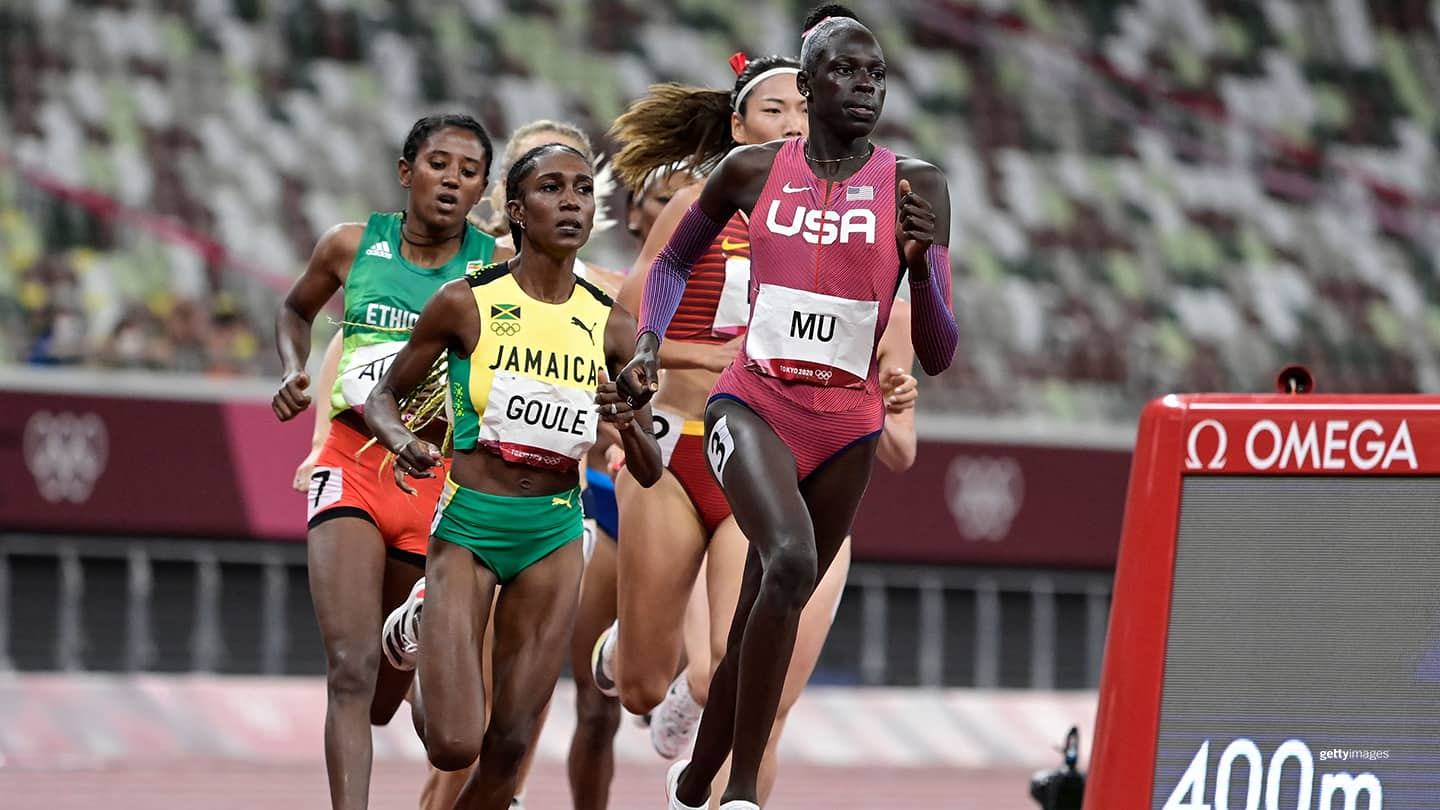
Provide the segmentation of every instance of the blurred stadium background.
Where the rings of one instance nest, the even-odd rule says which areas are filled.
[[[1325,391],[1440,391],[1436,145],[1440,129],[1440,1],[1406,0],[853,0],[884,45],[893,72],[878,140],[942,165],[951,181],[955,301],[963,340],[954,368],[921,386],[921,459],[905,477],[878,472],[857,530],[856,567],[813,689],[793,719],[777,807],[808,807],[822,784],[858,807],[1027,808],[1024,772],[1056,762],[1055,748],[1072,722],[1089,736],[1135,414],[1149,397],[1175,391],[1263,391],[1283,363],[1309,364]],[[408,124],[426,112],[463,110],[481,118],[499,144],[515,126],[542,116],[579,122],[608,153],[608,122],[656,80],[730,86],[729,53],[794,53],[806,3],[714,0],[96,0],[8,0],[0,5],[0,559],[0,790],[58,807],[90,806],[89,797],[177,798],[171,806],[251,806],[270,795],[322,807],[323,662],[305,585],[302,499],[287,486],[308,445],[309,424],[276,425],[267,405],[278,372],[270,332],[279,298],[326,226],[402,203],[392,169]],[[409,806],[423,756],[403,721],[378,732],[376,806]],[[561,773],[571,693],[562,690],[543,749],[533,807],[564,807]],[[641,733],[623,730],[621,807],[654,800],[660,769]],[[627,268],[636,247],[619,228],[592,242],[587,260]]]

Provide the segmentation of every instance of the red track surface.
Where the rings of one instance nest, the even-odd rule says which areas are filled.
[[[290,766],[182,760],[171,766],[149,763],[110,770],[41,771],[0,768],[0,806],[52,810],[171,810],[325,810],[328,806],[324,770],[318,762]],[[1027,774],[1014,772],[969,772],[945,769],[838,769],[803,766],[783,770],[777,794],[766,810],[1032,810],[1038,806],[1028,798]],[[620,765],[610,805],[615,810],[663,810],[663,762],[653,766]],[[424,772],[420,763],[388,763],[376,765],[371,805],[376,810],[407,810],[413,808]],[[527,795],[528,810],[563,810],[570,807],[563,766],[548,762],[535,770]]]

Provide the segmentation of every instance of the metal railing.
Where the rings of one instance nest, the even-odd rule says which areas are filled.
[[[0,669],[237,672],[277,675],[323,672],[323,658],[309,601],[304,545],[239,541],[143,539],[0,534]],[[981,688],[1094,688],[1099,681],[1111,589],[1109,573],[855,564],[816,677],[865,685],[966,686]]]

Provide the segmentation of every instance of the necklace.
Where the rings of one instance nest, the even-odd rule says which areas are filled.
[[[402,240],[417,247],[433,247],[444,243],[463,235],[464,231],[463,224],[460,233],[454,235],[441,237],[432,241],[418,241],[412,238],[408,235],[406,226],[409,222],[402,214],[401,227],[401,234]]]
[[[867,159],[873,154],[874,146],[873,142],[868,144],[868,150],[863,154],[854,154],[832,159],[823,159],[815,158],[809,153],[808,142],[804,148],[804,156],[811,162],[823,164],[835,164],[863,157]]]

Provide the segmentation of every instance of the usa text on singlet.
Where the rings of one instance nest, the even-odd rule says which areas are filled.
[[[752,285],[755,291],[743,358],[745,365],[761,374],[787,381],[823,387],[868,388],[867,381],[876,375],[874,349],[885,326],[901,273],[895,230],[895,154],[879,146],[862,168],[843,182],[818,179],[804,160],[804,139],[792,139],[781,147],[750,219]]]
[[[479,269],[492,258],[495,239],[467,223],[460,249],[454,258],[439,268],[420,268],[406,261],[401,254],[401,212],[371,214],[346,281],[344,293],[345,307],[341,357],[338,376],[331,392],[331,417],[350,407],[361,411],[367,398],[407,340],[426,302],[445,282],[462,278],[468,269]]]
[[[548,469],[575,469],[596,438],[597,416],[593,400],[604,358],[604,332],[613,302],[603,291],[579,277],[569,300],[559,305],[538,301],[525,294],[505,264],[497,264],[467,276],[481,320],[480,339],[468,359],[451,352],[448,361],[455,447],[460,451],[483,447],[510,461]]]

